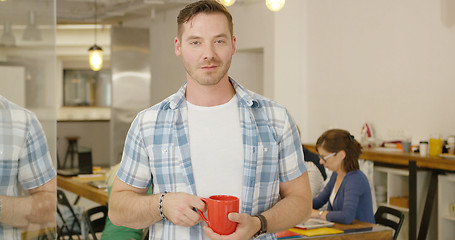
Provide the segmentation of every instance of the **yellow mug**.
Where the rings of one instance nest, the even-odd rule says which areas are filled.
[[[432,156],[438,156],[442,153],[443,143],[442,144],[442,139],[438,138],[430,138],[429,145],[429,155]]]

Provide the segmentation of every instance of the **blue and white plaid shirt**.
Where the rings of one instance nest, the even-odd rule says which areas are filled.
[[[276,103],[245,89],[230,78],[235,89],[238,99],[239,116],[243,139],[244,167],[243,200],[240,212],[253,215],[266,211],[279,201],[279,183],[289,181],[298,177],[306,171],[299,135],[296,127],[286,109]],[[139,113],[133,122],[126,138],[122,161],[117,176],[126,183],[138,188],[147,188],[153,183],[153,193],[168,192],[183,192],[196,195],[196,188],[193,176],[188,137],[188,130],[187,107],[185,99],[186,83],[179,91],[158,104]],[[150,239],[202,239],[202,230],[201,223],[191,227],[184,227],[178,226],[169,221],[161,221],[150,227]],[[264,234],[260,239],[276,239],[275,234]]]
[[[34,113],[22,108],[0,96],[0,195],[8,196],[12,197],[21,196],[23,190],[33,189],[42,185],[53,179],[56,175],[47,145],[46,138],[41,126]],[[19,229],[6,225],[0,223],[0,239],[21,239],[21,233]]]

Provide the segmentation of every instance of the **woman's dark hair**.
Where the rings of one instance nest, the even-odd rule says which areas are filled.
[[[343,167],[346,172],[354,171],[359,169],[359,165],[358,161],[359,157],[362,152],[362,147],[348,131],[340,129],[332,129],[323,133],[318,139],[316,143],[316,150],[320,147],[329,152],[338,152],[342,150],[346,152],[346,156],[343,162]]]
[[[233,35],[233,21],[232,16],[226,8],[221,4],[214,0],[201,0],[187,5],[186,7],[181,10],[177,18],[178,28],[178,37],[180,40],[183,32],[183,24],[190,20],[196,15],[200,13],[204,13],[208,14],[213,13],[221,13],[225,15],[228,21],[231,38]]]

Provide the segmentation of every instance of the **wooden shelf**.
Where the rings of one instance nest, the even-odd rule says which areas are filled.
[[[110,107],[62,107],[57,110],[57,121],[109,121],[111,113]]]
[[[405,208],[393,205],[392,205],[385,203],[380,203],[377,205],[384,206],[385,206],[393,208],[403,212],[407,213],[409,212],[409,208]]]
[[[438,239],[444,240],[447,239],[452,239],[455,234],[455,217],[450,216],[448,211],[449,209],[449,204],[455,203],[455,181],[454,174],[450,174],[446,175],[439,175],[438,192]]]

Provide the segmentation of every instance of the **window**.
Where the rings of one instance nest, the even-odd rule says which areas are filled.
[[[96,106],[109,107],[111,104],[111,77],[109,69],[103,70],[97,72],[90,70],[78,70],[68,69],[64,71],[64,82],[63,86],[64,90],[63,103],[64,106]]]

